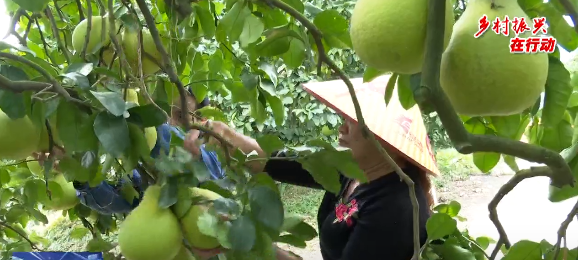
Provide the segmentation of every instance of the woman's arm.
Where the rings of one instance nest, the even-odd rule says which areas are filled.
[[[301,186],[320,189],[323,187],[316,182],[307,170],[305,170],[299,162],[282,158],[287,155],[282,152],[271,155],[272,159],[266,160],[255,160],[245,163],[252,173],[257,173],[266,172],[274,179],[281,182]],[[239,133],[222,122],[211,122],[210,127],[217,133],[230,142],[233,146],[230,150],[231,154],[237,148],[247,154],[255,151],[262,158],[267,158],[267,154],[264,152],[255,139]],[[220,145],[218,140],[211,138],[209,143]]]

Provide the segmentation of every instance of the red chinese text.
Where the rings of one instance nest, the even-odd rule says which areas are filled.
[[[546,18],[544,17],[540,17],[538,18],[533,18],[533,27],[532,34],[535,35],[539,33],[537,32],[542,32],[543,34],[547,34],[547,30],[548,26],[546,23]]]
[[[510,25],[510,21],[508,16],[506,15],[504,19],[502,20],[498,17],[494,20],[492,30],[497,34],[502,34],[505,36],[509,36]]]
[[[479,29],[474,35],[474,37],[477,38],[481,36],[482,34],[486,32],[489,27],[490,23],[488,20],[487,15],[484,15],[479,19],[478,24]]]
[[[525,38],[515,37],[510,40],[510,53],[537,53],[539,52],[550,53],[554,52],[556,45],[556,39],[552,37],[533,37]]]
[[[516,35],[518,35],[527,31],[529,31],[531,30],[526,21],[524,17],[518,18],[520,17],[515,17],[512,21],[512,29]]]

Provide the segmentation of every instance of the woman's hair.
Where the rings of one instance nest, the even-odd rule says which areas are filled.
[[[429,210],[432,211],[434,206],[436,202],[434,197],[431,179],[429,177],[429,173],[428,175],[426,171],[420,170],[419,177],[420,186],[421,186],[426,197],[426,202],[427,200]]]

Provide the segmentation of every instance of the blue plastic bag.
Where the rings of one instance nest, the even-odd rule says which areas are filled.
[[[12,260],[103,260],[103,253],[87,252],[13,252],[12,255]]]
[[[112,185],[105,181],[95,187],[91,187],[86,183],[76,187],[80,203],[98,212],[103,215],[111,215],[117,213],[128,213],[138,205],[143,194],[142,183],[142,179],[138,169],[132,170],[132,185],[139,194],[139,199],[135,198],[132,203],[125,201],[120,192],[125,180],[121,180],[117,185]],[[177,128],[166,123],[157,127],[157,142],[155,146],[151,151],[151,157],[155,158],[160,155],[161,149],[168,155],[172,133],[175,133],[179,138],[184,139],[184,134]],[[212,180],[221,179],[225,177],[225,175],[217,156],[215,152],[206,151],[204,145],[200,146],[201,154],[201,159],[207,167],[210,173]]]

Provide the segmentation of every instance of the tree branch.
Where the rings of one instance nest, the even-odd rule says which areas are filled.
[[[413,225],[414,253],[412,259],[416,260],[419,259],[420,246],[419,223],[419,204],[416,195],[414,182],[411,179],[395,162],[371,132],[367,126],[363,117],[358,99],[355,92],[355,88],[343,70],[338,67],[325,52],[322,42],[322,33],[312,22],[303,15],[289,5],[282,1],[278,0],[262,0],[262,1],[278,8],[289,14],[301,23],[311,34],[315,41],[317,46],[320,64],[325,63],[342,79],[347,86],[353,102],[358,122],[361,127],[364,137],[369,139],[379,150],[385,159],[387,163],[395,167],[395,171],[407,185],[409,189],[411,201],[413,208]],[[442,2],[442,12],[445,5]],[[429,1],[438,3],[443,1]],[[321,65],[317,65],[319,71]]]
[[[79,16],[80,20],[81,21],[85,19],[83,10],[81,0],[77,0],[75,1],[79,12]]]
[[[152,37],[154,41],[156,47],[162,57],[163,66],[161,66],[164,72],[168,74],[170,81],[176,85],[180,95],[181,107],[181,111],[183,111],[181,120],[186,132],[190,129],[191,125],[186,116],[188,112],[188,106],[186,98],[187,94],[184,85],[180,80],[175,70],[167,52],[161,41],[158,30],[156,27],[155,21],[145,1],[146,0],[136,0],[137,5],[138,5],[141,12],[145,19],[147,26]]]
[[[52,12],[49,7],[47,7],[44,12],[46,16],[49,20],[51,24],[52,32],[53,30],[53,35],[56,40],[57,44],[59,48],[62,52],[68,64],[70,64],[70,60],[69,53],[68,49],[64,46],[60,38],[60,33],[53,15]]]
[[[558,257],[561,247],[561,242],[563,237],[566,241],[566,232],[570,224],[573,220],[575,216],[578,216],[578,200],[575,205],[568,215],[566,219],[563,221],[558,231],[558,235],[557,242],[555,246],[555,250],[554,257],[551,259],[558,259]]]
[[[48,48],[48,44],[47,44],[46,40],[42,31],[43,29],[41,28],[37,18],[34,18],[35,23],[39,31],[38,31],[40,36],[41,42],[42,40],[44,50],[46,55],[50,60],[54,65],[54,61],[52,57],[49,52]]]
[[[91,1],[87,1],[87,7],[88,13],[86,18],[87,22],[87,27],[84,42],[80,56],[86,61],[87,61],[86,57],[86,53],[91,34],[92,24],[92,5]],[[105,30],[106,32],[105,28],[101,28],[104,34]]]
[[[574,26],[574,30],[578,33],[578,13],[576,9],[574,7],[572,3],[568,0],[559,0],[560,3],[564,8],[566,10],[572,21]]]
[[[123,69],[127,74],[131,80],[137,80],[132,73],[132,69],[128,62],[122,46],[119,42],[116,35],[116,24],[115,20],[114,13],[113,1],[108,1],[108,11],[109,15],[108,18],[109,22],[110,30],[108,30],[111,41],[114,47],[115,53],[119,58],[119,62],[121,66],[121,73]],[[114,62],[114,58],[109,65],[110,68]]]
[[[15,32],[15,27],[20,19],[20,17],[26,13],[25,11],[20,8],[14,13],[14,14],[11,20],[10,25],[6,33],[2,39],[6,39],[9,36]]]
[[[0,226],[3,226],[11,230],[16,233],[24,239],[30,244],[32,249],[39,251],[43,251],[43,250],[36,246],[36,244],[29,239],[26,235],[27,234],[22,234],[21,232],[10,225],[2,221],[0,221]]]

